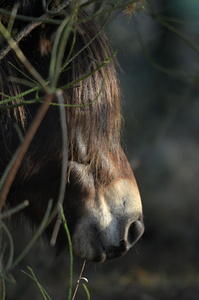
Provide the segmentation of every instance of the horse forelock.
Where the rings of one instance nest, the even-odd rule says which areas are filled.
[[[89,165],[92,170],[102,169],[107,170],[100,174],[106,178],[109,171],[108,157],[113,156],[116,164],[119,157],[120,146],[119,148],[121,120],[121,105],[119,83],[115,66],[115,59],[113,58],[113,52],[104,33],[100,32],[100,29],[92,20],[80,23],[76,33],[76,42],[71,57],[76,57],[61,75],[59,83],[60,87],[73,82],[78,82],[68,88],[63,89],[63,93],[66,106],[66,116],[68,131],[68,147],[70,160]],[[8,94],[14,96],[21,93],[21,85],[13,81],[7,84],[4,92],[4,80],[9,76],[17,76],[18,72],[4,59],[1,69],[1,77],[0,83],[2,93]],[[12,115],[22,128],[26,125],[26,113],[30,107],[21,106],[12,110]],[[46,61],[50,61],[50,46],[45,53],[42,46],[33,44],[36,52],[40,46],[40,57]],[[55,27],[50,35],[48,27],[48,35],[45,36],[43,29],[40,34],[45,37],[45,44],[47,39],[52,43],[52,38],[55,34]],[[20,67],[24,72],[24,69],[12,53],[8,57],[13,64]],[[71,47],[73,36],[70,36],[66,50],[66,56],[68,51]],[[107,159],[101,160],[102,156],[107,156]],[[38,43],[41,43],[41,38],[37,38]],[[15,99],[12,104],[17,104]],[[9,116],[11,111],[7,110]],[[1,100],[5,100],[4,95]],[[41,30],[37,29],[37,33]]]
[[[99,29],[93,22],[81,23],[77,35],[77,41],[73,55],[80,52],[72,64],[71,72],[66,75],[70,77],[69,82],[80,81],[73,87],[65,92],[65,103],[73,106],[66,107],[66,113],[68,125],[69,137],[69,152],[72,160],[78,161],[82,163],[90,164],[90,167],[94,169],[103,168],[101,164],[101,157],[105,155],[108,157],[109,155],[113,156],[116,163],[119,156],[119,149],[121,121],[121,101],[120,96],[119,81],[115,67],[115,59],[110,57],[113,57],[113,52],[109,45],[107,38],[103,32],[99,34]],[[105,61],[110,61],[102,67],[98,69]],[[79,52],[86,44],[87,46],[84,51]],[[92,43],[88,43],[95,37]],[[107,168],[107,173],[109,168],[107,164]],[[65,79],[63,74],[63,80]]]

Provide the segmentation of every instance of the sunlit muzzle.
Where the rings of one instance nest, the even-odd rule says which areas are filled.
[[[94,202],[89,201],[87,205],[85,214],[78,223],[76,227],[72,239],[74,253],[87,260],[101,262],[124,255],[139,239],[142,235],[144,231],[142,208],[139,192],[136,183],[129,180],[121,180],[116,183],[108,187],[106,191],[99,191]]]

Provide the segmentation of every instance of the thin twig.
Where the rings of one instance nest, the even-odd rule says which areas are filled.
[[[112,13],[112,11],[111,11],[108,16],[104,24],[103,25],[94,37],[90,39],[88,43],[87,43],[72,57],[67,61],[65,63],[63,66],[63,69],[67,67],[70,63],[70,62],[74,61],[75,58],[86,49],[88,48],[90,44],[94,42],[95,39],[96,41],[96,38],[100,35],[107,25],[109,20],[110,20]],[[79,22],[82,23],[82,20]]]
[[[12,48],[19,59],[23,64],[29,72],[37,81],[41,86],[43,89],[47,94],[51,92],[51,91],[46,82],[40,74],[40,73],[36,71],[36,70],[31,64],[17,44],[11,36],[10,34],[3,24],[0,21],[0,31],[3,36],[7,41],[11,48]]]
[[[135,28],[138,39],[139,42],[142,50],[143,55],[148,63],[155,69],[160,71],[166,74],[177,77],[186,77],[186,79],[188,75],[187,71],[176,70],[169,68],[165,67],[158,63],[151,57],[149,53],[148,53],[143,41],[140,30],[139,31],[139,26],[137,22],[135,22]],[[193,75],[189,74],[189,78],[190,77]]]
[[[19,263],[27,254],[32,248],[33,247],[35,243],[44,231],[46,227],[51,211],[52,207],[53,201],[54,200],[50,199],[47,206],[44,216],[40,225],[38,229],[31,240],[28,244],[22,251],[20,254],[15,260],[12,264],[9,269],[5,270],[6,272],[4,273],[6,273],[14,269]]]
[[[67,0],[69,1],[64,1],[56,8],[52,11],[51,11],[46,8],[47,11],[48,12],[42,15],[38,18],[37,19],[33,18],[34,21],[21,30],[13,39],[16,44],[17,44],[25,37],[34,29],[47,21],[51,18],[58,13],[60,14],[65,8],[69,3],[71,1]],[[9,43],[5,48],[0,51],[0,60],[6,56],[12,48],[12,47]],[[27,17],[22,16],[20,17],[26,20],[30,20],[29,19],[28,15]],[[5,14],[11,15],[11,13],[9,13],[5,10],[2,12]],[[60,22],[61,21],[57,22],[53,22],[59,24]]]
[[[17,34],[16,35],[13,39],[16,44],[17,44],[24,38],[34,29],[42,24],[45,20],[49,19],[49,15],[47,14],[43,14],[42,16],[37,19],[37,21],[35,21],[29,24],[24,28]],[[1,60],[9,53],[12,48],[13,47],[9,44],[8,43],[0,52],[0,60]]]
[[[48,18],[46,18],[44,17],[48,14],[44,14],[39,17],[33,17],[25,15],[17,14],[15,18],[15,20],[19,20],[27,22],[31,22],[33,23],[38,22],[38,18],[42,23],[51,24],[60,25],[62,21],[62,20],[57,19],[53,19],[48,16]],[[3,15],[7,16],[11,16],[12,13],[13,12],[8,10],[0,8],[0,14]]]
[[[25,208],[29,205],[29,202],[30,201],[26,200],[24,201],[18,205],[11,209],[8,209],[10,210],[3,212],[5,213],[0,214],[0,220],[2,220],[4,218],[10,217],[12,215],[17,213]]]
[[[73,295],[72,300],[74,300],[78,289],[79,288],[80,280],[82,279],[82,275],[86,264],[86,260],[84,260],[81,271],[79,277],[77,281],[77,284]]]
[[[27,267],[28,271],[29,269],[30,274],[22,270],[22,274],[23,273],[30,278],[35,282],[38,288],[41,293],[44,300],[52,300],[52,299],[47,292],[39,282],[32,268],[28,266]]]
[[[51,10],[48,9],[48,2],[47,5],[45,0],[43,0],[43,5],[46,12],[50,15],[60,15],[62,12],[66,7],[67,6],[69,5],[72,0],[66,0],[61,3],[60,4],[59,6]]]
[[[0,225],[1,227],[4,231],[8,238],[9,244],[9,252],[8,259],[7,263],[5,267],[5,270],[9,269],[13,262],[14,252],[14,245],[13,238],[9,230],[4,222],[0,219]],[[1,274],[3,273],[1,270]],[[8,252],[7,250],[6,252]]]
[[[61,68],[62,60],[64,55],[66,43],[67,43],[69,35],[71,31],[71,23],[72,19],[70,18],[65,18],[62,23],[59,27],[57,31],[52,50],[50,65],[49,69],[50,85],[51,87],[55,89],[61,72]],[[61,40],[64,44],[63,48],[62,46],[61,48],[60,42]],[[63,31],[64,33],[66,32],[67,34],[64,38]]]
[[[162,16],[155,12],[155,10],[152,5],[150,6],[151,10],[151,16],[159,22],[162,26],[166,28],[171,32],[177,36],[186,43],[198,54],[199,54],[199,48],[197,44],[186,35],[184,34],[179,30],[175,27],[169,24]]]
[[[64,213],[63,208],[64,207],[60,206],[61,215],[62,215],[63,224],[67,237],[69,246],[70,262],[70,281],[68,295],[68,300],[71,300],[72,294],[73,275],[73,253],[72,242],[69,230],[68,228],[66,219]]]
[[[67,127],[65,111],[65,107],[63,107],[64,102],[62,92],[61,90],[57,90],[56,96],[58,100],[60,112],[61,127],[62,137],[62,156],[63,154],[62,161],[62,167],[61,182],[57,206],[58,212],[57,220],[55,224],[51,240],[50,242],[52,246],[54,246],[56,242],[57,237],[60,227],[62,220],[62,215],[60,207],[64,206],[63,205],[65,193],[66,183],[67,168],[68,162],[67,140]]]

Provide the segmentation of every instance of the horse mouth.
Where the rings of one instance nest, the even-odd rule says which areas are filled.
[[[129,250],[126,242],[124,241],[126,240],[121,240],[118,246],[114,246],[114,245],[106,247],[103,244],[101,240],[102,239],[99,239],[95,240],[95,243],[90,244],[91,255],[80,253],[74,249],[74,253],[78,256],[85,260],[90,261],[97,263],[103,263],[104,261],[113,259],[121,257],[125,255],[128,251]]]
[[[82,255],[77,255],[84,259],[88,261],[92,261],[96,263],[102,263],[106,261],[107,260],[109,260],[121,257],[125,255],[127,253],[128,249],[123,247],[123,241],[121,241],[121,245],[117,247],[118,246],[109,246],[106,250],[101,243],[100,247],[93,249],[93,257],[89,257]]]
[[[125,240],[122,240],[120,241],[118,246],[112,245],[106,245],[103,243],[103,239],[101,238],[99,234],[97,234],[96,237],[97,237],[97,241],[91,245],[93,249],[95,254],[94,256],[95,256],[93,260],[95,262],[103,263],[105,260],[109,260],[123,256],[127,253],[128,249],[128,246]],[[95,233],[97,231],[96,227],[95,229]]]
[[[120,230],[118,229],[119,223],[112,222],[115,227],[111,227],[111,222],[105,231],[95,225],[88,224],[84,226],[80,223],[74,234],[72,238],[73,249],[75,254],[80,257],[88,261],[90,261],[102,263],[106,260],[114,259],[125,255],[128,251],[131,248],[135,245],[142,235],[144,231],[144,227],[143,218],[139,217],[138,220],[136,216],[136,220],[132,222],[128,222],[126,226],[121,226]],[[82,228],[86,228],[83,231]]]
[[[119,246],[109,246],[107,250],[106,251],[106,255],[108,260],[120,257],[125,255],[127,252],[128,251],[126,243],[124,240],[121,240]]]

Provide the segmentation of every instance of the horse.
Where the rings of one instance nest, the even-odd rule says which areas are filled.
[[[120,88],[115,59],[108,39],[103,31],[92,18],[80,9],[77,14],[78,25],[72,29],[68,37],[64,52],[63,61],[70,55],[69,63],[63,68],[56,86],[61,89],[64,103],[64,113],[67,130],[66,137],[68,158],[65,168],[64,194],[63,209],[71,236],[73,253],[86,261],[101,262],[124,255],[139,239],[143,235],[144,228],[142,206],[139,190],[132,170],[121,145],[120,138],[122,118]],[[60,107],[56,98],[51,104],[32,140],[22,161],[3,206],[3,211],[14,207],[27,199],[30,205],[21,212],[37,227],[41,223],[45,214],[49,199],[53,199],[53,207],[57,206],[62,179],[63,155],[63,135],[60,117]],[[4,174],[6,168],[21,143],[21,137],[26,135],[38,111],[45,96],[45,92],[42,88],[28,92],[30,88],[26,82],[29,81],[36,85],[33,77],[12,49],[2,59],[0,63],[0,89],[1,93],[0,110],[0,174]],[[27,59],[42,77],[48,82],[50,66],[54,44],[59,30],[59,25],[51,22],[41,24],[19,41],[19,47]],[[28,1],[19,0],[17,15],[38,18],[44,14],[44,8],[41,0]],[[66,245],[65,233],[62,226],[59,231],[56,243],[57,249],[64,249]],[[12,30],[17,34],[26,26],[28,21],[16,17]],[[50,239],[56,222],[54,217],[45,230],[46,236]],[[0,1],[0,8],[5,8],[11,11],[16,1]],[[71,6],[66,6],[61,16],[57,16],[55,20],[64,20],[65,16],[70,13]],[[2,23],[6,26],[10,17],[2,17]],[[6,45],[6,41],[1,39],[2,48]],[[9,96],[12,101],[5,103]]]

